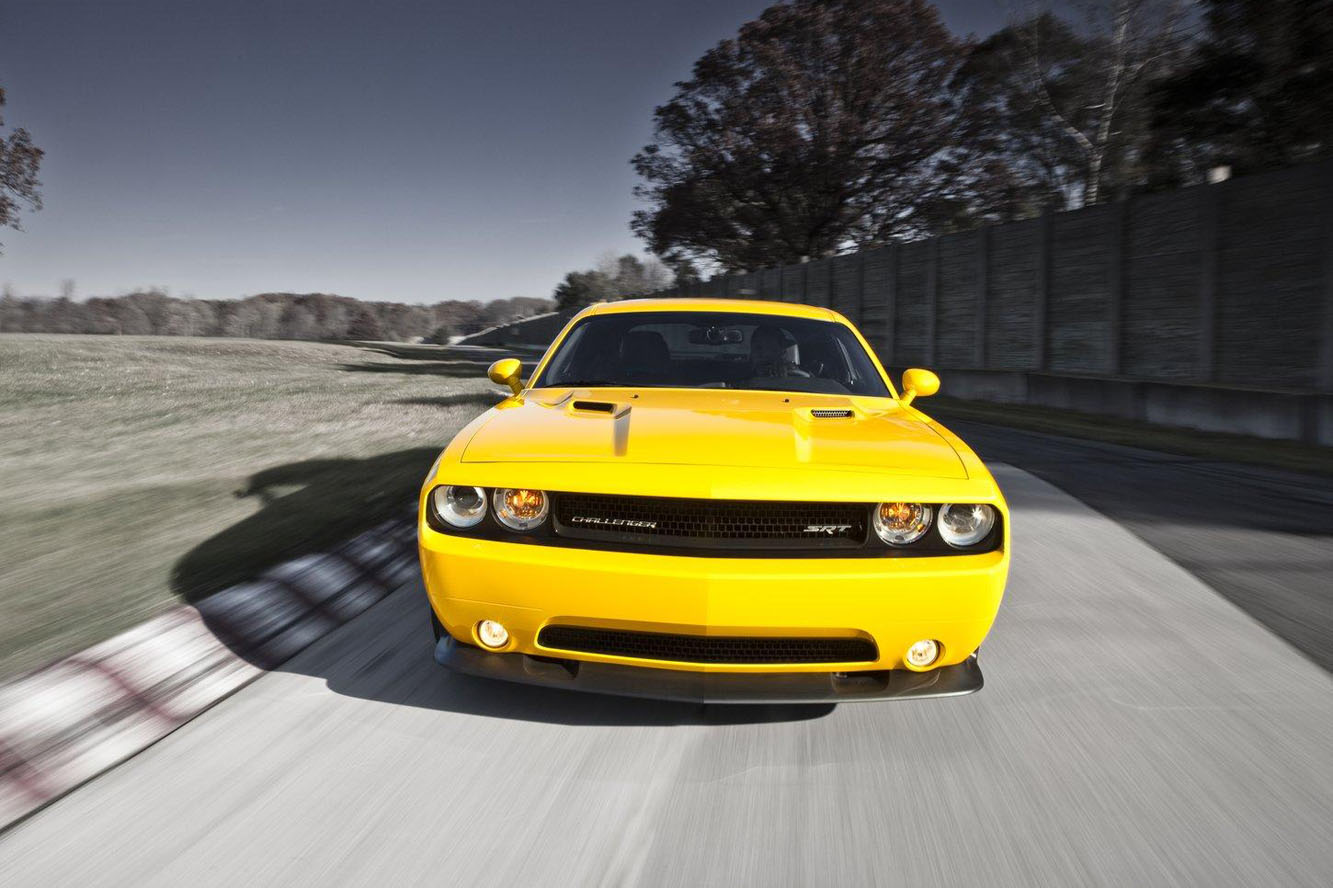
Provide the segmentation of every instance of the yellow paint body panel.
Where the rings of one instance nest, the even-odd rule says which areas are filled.
[[[704,672],[820,672],[904,668],[904,651],[917,639],[937,639],[944,649],[936,667],[961,663],[979,647],[992,626],[1002,597],[1009,563],[1009,512],[1000,491],[982,462],[956,436],[896,398],[709,389],[623,388],[528,388],[474,420],[456,436],[423,486],[419,512],[419,541],[424,580],[431,606],[446,630],[458,640],[475,645],[474,626],[482,619],[500,620],[511,633],[506,652]],[[738,557],[607,550],[437,532],[426,521],[427,495],[437,484],[533,488],[551,491],[744,500],[872,502],[891,501],[989,503],[999,511],[1003,532],[1000,548],[987,553],[931,556],[781,557],[781,551]],[[876,642],[879,660],[849,664],[701,664],[546,650],[535,641],[543,625],[562,625],[707,635],[864,637]],[[629,301],[590,307],[574,319],[605,312],[695,310],[778,314],[851,324],[829,309],[780,303],[676,299]],[[812,408],[851,408],[852,418],[820,421],[809,414]],[[574,411],[572,401],[585,398],[615,404],[611,412]],[[568,331],[568,326],[544,357],[539,372]]]

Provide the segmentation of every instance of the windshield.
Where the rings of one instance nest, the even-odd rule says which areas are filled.
[[[581,386],[676,387],[762,390],[889,397],[890,392],[854,333],[842,323],[776,315],[711,312],[669,311],[594,315],[579,322],[568,334],[533,387]]]

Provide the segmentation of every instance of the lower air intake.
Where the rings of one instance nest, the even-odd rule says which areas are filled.
[[[540,631],[537,641],[543,647],[574,652],[655,660],[708,664],[788,664],[873,662],[877,657],[877,649],[873,642],[860,638],[819,638],[706,636],[614,630],[568,626],[547,626]]]

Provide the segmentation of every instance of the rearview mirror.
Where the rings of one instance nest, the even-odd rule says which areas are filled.
[[[496,361],[488,368],[488,376],[491,381],[500,385],[508,385],[515,396],[522,392],[521,371],[521,360],[514,358],[505,358]]]
[[[918,368],[912,368],[905,371],[902,378],[903,393],[900,400],[904,405],[910,405],[915,398],[931,396],[938,392],[940,385],[939,377],[931,371]]]
[[[738,328],[726,328],[715,326],[705,328],[701,327],[692,328],[687,334],[689,343],[696,345],[711,345],[738,344],[744,341],[744,333]]]

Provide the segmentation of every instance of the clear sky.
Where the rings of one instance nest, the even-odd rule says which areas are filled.
[[[627,160],[651,137],[651,113],[701,53],[769,5],[761,0],[547,0],[451,2],[444,0],[3,0],[0,4],[0,83],[8,93],[6,124],[26,126],[46,155],[41,173],[46,209],[24,217],[24,233],[0,228],[0,280],[21,295],[56,294],[65,278],[75,280],[77,296],[112,295],[140,286],[163,286],[174,294],[226,299],[264,291],[325,291],[363,298],[414,302],[547,295],[566,270],[591,265],[604,251],[639,251],[642,246],[628,231],[634,177]],[[999,0],[942,0],[944,18],[956,31],[986,34],[1003,23]]]

